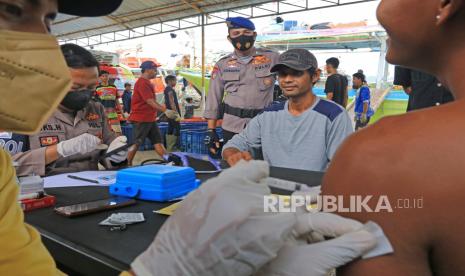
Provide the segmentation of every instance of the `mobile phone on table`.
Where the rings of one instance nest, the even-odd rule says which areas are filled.
[[[132,205],[136,203],[137,201],[133,199],[129,198],[121,197],[114,197],[106,199],[82,203],[66,206],[58,207],[54,209],[56,213],[68,217],[73,217],[93,213],[105,210],[114,209],[118,208]]]

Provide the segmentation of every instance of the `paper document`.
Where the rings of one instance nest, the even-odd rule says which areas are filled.
[[[44,188],[70,187],[87,186],[107,186],[116,183],[116,171],[84,171],[82,172],[68,173],[47,177],[44,178]],[[86,181],[75,179],[69,178],[68,175],[73,175],[82,178],[98,181],[100,183],[93,183]]]
[[[142,222],[146,221],[145,220],[143,213],[115,213],[111,215],[111,216],[99,223],[99,225],[108,226],[115,226],[125,224],[132,224]]]
[[[159,214],[170,216],[171,216],[180,205],[181,202],[177,202],[175,203],[170,205],[164,208],[158,210],[154,210],[153,212]]]

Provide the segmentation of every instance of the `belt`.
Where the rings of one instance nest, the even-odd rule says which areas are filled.
[[[236,117],[245,118],[252,118],[259,114],[264,110],[262,109],[245,109],[233,107],[228,105],[229,104],[224,104],[224,113],[236,116]]]

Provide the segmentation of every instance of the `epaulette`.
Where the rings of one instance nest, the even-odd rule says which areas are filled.
[[[220,61],[230,57],[234,54],[232,53],[225,55],[221,57],[217,60],[217,63]]]
[[[269,48],[261,47],[260,48],[256,48],[256,52],[258,53],[277,52]]]

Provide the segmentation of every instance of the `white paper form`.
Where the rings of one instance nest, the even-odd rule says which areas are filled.
[[[116,182],[116,171],[84,171],[82,172],[68,173],[51,176],[44,178],[44,188],[72,187],[85,186],[108,186]],[[68,175],[72,175],[88,179],[95,180],[99,182],[99,184],[81,180],[69,178]]]

